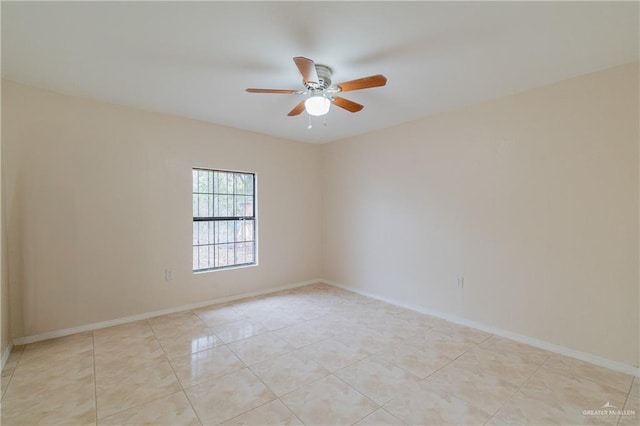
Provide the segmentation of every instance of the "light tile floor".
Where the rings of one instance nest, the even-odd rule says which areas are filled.
[[[640,415],[585,415],[608,404],[622,410],[640,412],[639,380],[633,377],[374,300],[326,285],[315,285],[190,311],[14,348],[2,373],[2,424],[123,425],[127,424],[344,425],[434,425],[583,424],[640,425]]]

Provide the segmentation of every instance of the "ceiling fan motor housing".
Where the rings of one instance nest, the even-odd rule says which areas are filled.
[[[319,84],[317,85],[313,83],[304,83],[307,89],[313,90],[314,89],[320,89],[324,90],[330,87],[332,82],[331,78],[332,76],[332,69],[327,66],[319,64],[315,64],[315,66],[319,82]]]

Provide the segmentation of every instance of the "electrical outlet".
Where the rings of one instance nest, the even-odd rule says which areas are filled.
[[[463,287],[464,289],[464,276],[463,278],[462,276],[457,278],[457,287],[462,289]]]
[[[165,272],[165,280],[168,281],[172,280],[173,278],[173,274],[172,270],[168,269],[166,269]]]

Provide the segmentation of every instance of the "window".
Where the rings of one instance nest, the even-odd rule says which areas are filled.
[[[255,232],[256,228],[255,207],[255,177],[253,173],[200,169],[193,168],[192,172],[193,176],[193,271],[197,272],[243,265],[251,265],[256,263],[256,241]]]

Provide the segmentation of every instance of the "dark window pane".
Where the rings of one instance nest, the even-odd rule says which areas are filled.
[[[227,173],[227,193],[229,194],[233,194],[234,192],[234,188],[235,184],[234,179],[234,173]]]
[[[235,198],[235,209],[234,216],[245,216],[245,198],[247,197],[240,195],[236,195]]]
[[[235,246],[235,250],[236,262],[237,264],[241,264],[246,263],[245,243],[237,243]]]
[[[223,244],[215,246],[216,248],[218,263],[219,264],[215,266],[229,266],[234,264],[234,244],[233,243],[229,244]]]
[[[245,232],[245,241],[253,241],[254,239],[255,221],[253,220],[245,220],[243,226],[244,224]]]
[[[227,192],[227,174],[223,172],[218,172],[217,175],[218,175],[217,180],[217,187],[216,192],[220,194],[226,194]]]
[[[208,268],[212,268],[215,267],[215,251],[214,247],[216,246],[211,245],[213,246],[209,246],[208,259]]]
[[[220,176],[221,172],[217,172],[217,171],[213,173],[214,177],[214,188],[213,192],[216,193],[220,193]]]
[[[253,195],[253,175],[249,174],[239,173],[235,173],[235,182],[236,186],[235,191],[236,194],[247,195]]]
[[[245,194],[249,195],[253,195],[254,193],[254,175],[247,175],[248,177],[246,183]]]
[[[233,203],[234,197],[233,195],[228,195],[227,197],[226,195],[225,206],[226,208],[225,212],[225,216],[229,217],[234,216],[234,207]]]
[[[245,216],[253,216],[255,215],[254,208],[254,200],[253,196],[249,196],[245,197]]]
[[[227,243],[231,243],[235,241],[235,221],[227,221]]]
[[[236,242],[245,241],[245,232],[244,228],[243,221],[235,221],[235,231],[234,229],[235,236],[235,240]]]
[[[193,245],[197,245],[198,243],[198,230],[199,222],[193,222]]]
[[[214,224],[214,243],[218,244],[219,243],[221,242],[221,226],[223,222],[215,221]]]
[[[199,254],[199,269],[207,269],[209,266],[208,258],[209,256],[209,252],[210,246],[201,246],[197,249],[199,250],[198,256]]]
[[[245,259],[246,263],[251,263],[255,262],[255,242],[248,242],[250,243],[245,243]]]
[[[215,172],[217,176],[213,177],[216,182],[215,188],[215,192],[219,194],[234,194],[234,182],[233,173],[225,172]]]
[[[215,254],[214,254],[216,262],[215,263],[215,267],[221,267],[226,266],[226,251],[223,250],[221,245],[215,245],[214,248]]]
[[[213,243],[209,240],[209,230],[210,222],[198,222],[199,226],[198,237],[199,235],[199,243],[200,245],[205,244],[209,244]]]
[[[244,182],[244,175],[239,173],[235,173],[237,174],[234,174],[235,184],[235,188],[234,193],[237,194],[244,194],[245,183]]]
[[[217,207],[214,207],[214,217],[229,217],[234,216],[233,211],[233,195],[216,195],[215,198],[214,203]]]
[[[209,175],[211,172],[200,170],[198,171],[199,183],[198,188],[198,192],[203,193],[211,192],[209,188]]]
[[[194,246],[193,249],[193,270],[198,270],[199,268],[198,251],[198,247]]]
[[[211,216],[209,207],[210,203],[209,201],[211,196],[202,194],[198,196],[198,216],[201,217],[209,217]]]
[[[236,195],[236,211],[235,216],[253,216],[253,197],[248,196],[244,195]]]
[[[215,243],[218,244],[232,242],[233,234],[229,230],[229,224],[233,225],[233,221],[215,221]]]

